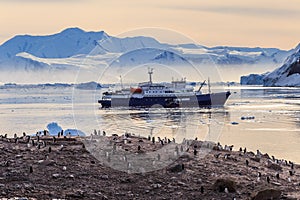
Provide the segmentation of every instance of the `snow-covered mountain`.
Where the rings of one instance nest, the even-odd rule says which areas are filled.
[[[279,68],[275,70],[264,78],[264,86],[300,86],[300,44],[295,48],[295,52],[287,58],[283,65]]]
[[[22,52],[26,52],[34,56],[42,58],[65,58],[80,54],[87,54],[91,51],[97,46],[97,42],[102,39],[108,37],[106,33],[102,31],[100,32],[86,32],[78,28],[69,28],[59,33],[51,35],[45,36],[17,35],[0,46],[0,58],[12,58],[17,54]]]
[[[240,83],[243,85],[254,85],[275,86],[300,86],[300,43],[295,49],[291,50],[292,54],[286,58],[283,65],[272,72],[267,72],[263,74],[252,74],[245,76],[241,76]]]
[[[76,74],[75,70],[94,70],[94,72],[108,66],[116,66],[120,67],[129,66],[136,66],[151,63],[161,64],[170,66],[201,65],[206,65],[210,66],[213,64],[222,67],[230,66],[236,68],[246,65],[255,66],[267,66],[272,69],[282,63],[285,57],[293,52],[272,48],[225,47],[221,46],[211,48],[195,44],[182,44],[174,45],[162,43],[153,38],[141,36],[121,38],[110,36],[103,31],[95,32],[87,32],[78,28],[69,28],[59,33],[45,36],[18,35],[0,45],[0,69],[3,71],[7,70],[14,71],[19,70],[27,72],[36,72],[40,70],[54,72],[60,71],[58,76],[61,76],[61,72],[68,70]]]

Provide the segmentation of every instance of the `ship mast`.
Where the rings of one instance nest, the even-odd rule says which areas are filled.
[[[149,81],[152,85],[152,80],[153,68],[148,67]]]

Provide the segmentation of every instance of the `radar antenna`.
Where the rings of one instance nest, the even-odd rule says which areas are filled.
[[[152,80],[153,68],[148,67],[149,81],[152,85]]]

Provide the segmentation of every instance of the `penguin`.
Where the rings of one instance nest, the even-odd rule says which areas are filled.
[[[82,147],[84,150],[85,148],[85,144],[83,142]]]
[[[289,170],[289,175],[292,176],[294,175],[293,171]]]
[[[249,162],[250,161],[246,160],[246,166],[249,166]]]
[[[247,152],[246,146],[244,149],[244,154],[248,153]]]
[[[26,137],[26,133],[24,131],[23,133],[23,137]]]
[[[152,142],[154,145],[155,141],[155,137],[152,137]]]
[[[268,175],[266,179],[268,184],[269,182],[270,184],[270,179]]]
[[[202,186],[201,185],[200,190],[201,194],[205,193],[204,192],[204,187]]]
[[[56,143],[56,139],[54,135],[53,138],[53,143]]]
[[[243,151],[241,146],[239,149],[239,152],[242,152]]]
[[[138,145],[138,151],[141,151],[141,147],[142,146]]]
[[[164,146],[164,144],[163,140],[160,140],[162,146],[163,144]]]
[[[273,162],[275,162],[275,157],[273,155],[272,158]]]
[[[195,148],[193,152],[194,154],[195,157],[197,154],[197,150]]]
[[[179,149],[177,145],[175,148],[176,155],[180,154],[179,153]]]
[[[14,137],[15,140],[17,138],[17,134],[15,132]]]
[[[51,153],[51,149],[52,151],[51,146],[49,146],[48,151],[50,153]]]
[[[280,177],[279,178],[279,173],[276,173],[276,178],[279,179]]]
[[[180,146],[180,151],[183,152],[184,148],[183,150],[183,146]]]
[[[261,172],[258,172],[258,177],[261,177]]]
[[[33,168],[34,167],[30,166],[29,171],[31,173],[33,173]]]
[[[224,192],[228,194],[229,192],[227,186],[224,190]]]
[[[148,139],[150,142],[151,140],[151,136],[149,134]]]
[[[222,153],[218,153],[218,154],[213,155],[218,159],[219,157]]]
[[[103,136],[106,136],[106,132],[104,130],[103,132]]]

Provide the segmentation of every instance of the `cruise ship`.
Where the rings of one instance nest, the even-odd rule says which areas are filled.
[[[205,83],[205,80],[196,92],[193,87],[188,87],[185,79],[174,81],[170,83],[165,84],[159,83],[153,83],[152,80],[153,69],[148,69],[149,78],[149,82],[139,83],[137,88],[130,88],[114,91],[116,92],[109,91],[102,93],[102,99],[98,100],[98,103],[100,103],[102,108],[117,107],[129,107],[140,108],[161,107],[165,108],[198,107],[206,107],[223,106],[230,95],[230,91],[225,92],[211,93],[210,88],[208,93],[204,94],[200,91]]]

